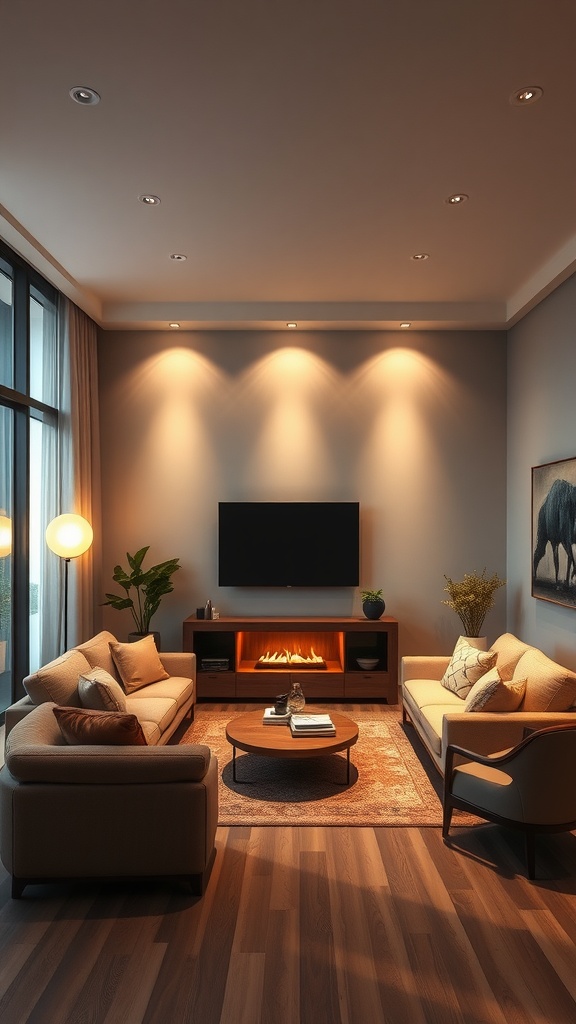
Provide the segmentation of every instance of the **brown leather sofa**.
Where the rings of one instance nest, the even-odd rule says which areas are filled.
[[[66,745],[50,702],[43,702],[13,726],[6,740],[5,764],[0,773],[0,858],[12,877],[12,895],[18,899],[27,883],[58,879],[175,877],[189,880],[196,893],[201,893],[212,862],[218,815],[218,764],[208,747],[196,744],[139,746]]]

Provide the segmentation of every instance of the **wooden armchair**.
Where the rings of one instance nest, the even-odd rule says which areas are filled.
[[[576,766],[576,725],[564,724],[534,731],[513,748],[504,752],[485,756],[452,744],[447,747],[443,805],[443,839],[448,842],[453,808],[458,808],[495,823],[522,830],[525,836],[528,878],[535,879],[535,833],[554,833],[576,829],[576,789],[573,783]],[[466,763],[453,767],[455,755],[466,758]]]

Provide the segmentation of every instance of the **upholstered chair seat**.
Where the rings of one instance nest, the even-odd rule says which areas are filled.
[[[528,878],[535,878],[535,860],[534,837],[537,832],[559,832],[576,829],[576,791],[573,781],[576,765],[576,725],[563,724],[535,731],[512,749],[489,755],[481,755],[453,744],[447,747],[444,792],[443,836],[447,841],[453,808],[459,808],[496,823],[522,830],[525,834]],[[454,767],[455,757],[467,759]]]

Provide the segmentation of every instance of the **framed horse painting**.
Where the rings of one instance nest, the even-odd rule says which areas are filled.
[[[532,596],[576,609],[576,458],[572,458],[532,467]]]

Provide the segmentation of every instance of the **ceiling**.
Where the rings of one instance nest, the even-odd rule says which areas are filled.
[[[303,328],[397,328],[403,320],[418,328],[503,328],[510,326],[576,269],[576,5],[573,0],[482,0],[100,0],[92,5],[70,0],[23,0],[3,6],[0,70],[0,236],[105,328],[166,329],[171,320],[186,328],[283,328],[291,320]],[[540,101],[520,106],[509,101],[514,92],[530,85],[544,90]],[[98,91],[99,105],[79,105],[68,94],[77,85]],[[161,204],[145,207],[138,196],[158,195]],[[455,192],[470,197],[456,206],[445,202]]]

